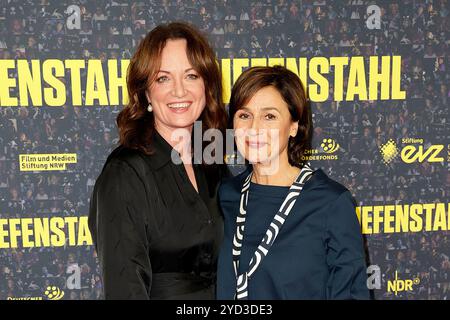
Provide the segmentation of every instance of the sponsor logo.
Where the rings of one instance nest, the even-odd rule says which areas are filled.
[[[23,297],[8,297],[7,300],[44,300],[45,297],[45,300],[61,300],[64,296],[64,291],[59,288],[60,287],[52,286],[48,286],[45,290],[43,294],[43,296]]]
[[[396,144],[391,138],[389,141],[381,146],[380,150],[382,157],[383,161],[386,165],[392,162],[397,156],[399,152]]]
[[[391,138],[384,144],[380,145],[380,152],[382,156],[382,160],[387,166],[400,155],[400,160],[407,164],[428,162],[431,163],[445,162],[444,153],[445,155],[445,145],[441,144],[424,144],[424,140],[422,139],[403,138],[401,142],[404,145],[399,147]],[[447,147],[447,161],[450,161],[450,144]]]
[[[413,285],[417,285],[420,283],[420,279],[418,277],[413,279],[407,279],[403,280],[398,278],[398,273],[396,270],[395,275],[395,279],[393,280],[389,280],[388,282],[387,291],[390,292],[394,292],[395,296],[396,294],[397,296],[398,292],[407,291],[412,291],[413,289],[412,290]]]
[[[58,287],[54,286],[48,286],[45,291],[44,293],[46,297],[50,300],[61,300],[64,296],[64,291],[60,290]]]

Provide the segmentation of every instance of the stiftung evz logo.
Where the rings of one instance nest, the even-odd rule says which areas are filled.
[[[392,162],[397,156],[399,152],[396,143],[391,139],[390,138],[386,144],[381,145],[380,151],[383,159],[383,161],[386,165]]]
[[[407,138],[403,138],[401,142],[404,145],[399,149],[396,143],[391,139],[386,143],[381,145],[380,151],[383,158],[383,162],[387,165],[393,161],[399,154],[402,162],[409,164],[416,162],[423,163],[421,162],[438,163],[443,163],[445,160],[442,154],[446,146],[442,144],[430,144],[424,145],[424,139]],[[448,145],[448,152],[450,152],[450,145]]]
[[[417,162],[421,163],[425,161],[430,162],[443,162],[444,158],[440,156],[441,152],[446,147],[443,145],[432,145],[425,149],[423,145],[416,146],[412,145],[407,145],[402,149],[401,156],[402,161],[409,164],[410,163]]]

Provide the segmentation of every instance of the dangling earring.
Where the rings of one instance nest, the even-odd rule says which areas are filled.
[[[148,112],[152,112],[153,110],[151,103],[150,102],[147,108]]]
[[[297,135],[298,131],[296,131],[295,134],[290,136],[290,138],[295,138]]]

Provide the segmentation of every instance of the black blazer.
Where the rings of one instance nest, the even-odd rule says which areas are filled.
[[[177,165],[171,161],[172,148],[157,132],[154,136],[154,154],[149,156],[135,150],[119,146],[110,154],[96,183],[91,197],[88,224],[98,256],[103,278],[104,295],[106,299],[213,299],[217,257],[223,233],[223,224],[216,198],[218,184],[224,171],[222,167],[209,167],[208,173],[202,165],[193,164],[199,192],[198,194],[189,180],[183,164]]]

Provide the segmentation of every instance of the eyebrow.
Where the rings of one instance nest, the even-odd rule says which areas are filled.
[[[158,72],[166,73],[168,74],[172,73],[170,71],[162,70],[158,70]],[[196,71],[195,70],[194,68],[189,68],[184,71],[185,73],[190,71],[192,70]]]
[[[275,111],[279,113],[279,110],[277,108],[273,107],[264,107],[260,109],[263,111]],[[242,107],[238,110],[243,110],[251,112],[252,111],[248,108],[246,107]]]

